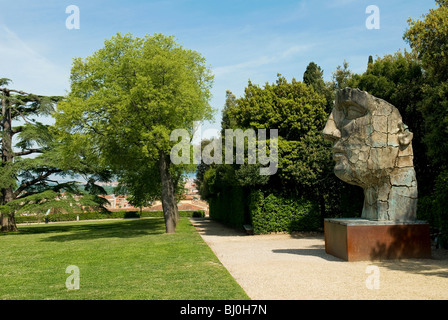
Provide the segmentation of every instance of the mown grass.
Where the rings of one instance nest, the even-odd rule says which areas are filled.
[[[1,254],[0,265],[0,299],[6,300],[81,299],[95,300],[104,299],[117,299],[180,300],[213,299],[221,300],[249,298],[222,265],[191,224],[187,218],[181,218],[176,234],[165,234],[164,219],[155,218],[148,219],[59,223],[40,225],[19,226],[19,232],[0,235]],[[66,268],[72,264],[79,268],[80,287],[76,290],[67,289],[66,280],[71,274],[66,273]]]

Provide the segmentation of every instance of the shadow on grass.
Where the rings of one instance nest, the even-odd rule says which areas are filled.
[[[125,221],[111,221],[89,222],[76,222],[69,224],[60,224],[56,223],[47,225],[19,228],[18,235],[31,234],[49,234],[56,233],[51,235],[42,239],[42,241],[49,242],[63,242],[77,240],[88,240],[104,238],[130,238],[139,237],[152,234],[165,234],[165,228],[164,219],[140,219]]]

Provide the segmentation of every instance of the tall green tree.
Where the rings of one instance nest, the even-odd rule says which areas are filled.
[[[333,179],[330,149],[320,135],[328,116],[326,109],[327,101],[324,95],[316,91],[311,84],[323,81],[320,68],[312,64],[308,69],[310,86],[294,79],[290,82],[280,75],[275,83],[267,83],[262,87],[255,85],[249,81],[243,97],[236,99],[229,93],[225,109],[225,124],[233,126],[232,128],[253,129],[278,129],[279,164],[277,174],[268,178],[270,182],[260,181],[250,168],[241,167],[230,177],[241,185],[241,181],[250,186],[251,182],[265,189],[282,190],[291,195],[305,195],[309,198],[319,203],[322,216],[326,215],[325,195]],[[215,180],[229,175],[220,173],[225,171],[216,169],[216,175],[210,175]]]
[[[325,85],[325,83],[323,79],[323,71],[320,66],[313,62],[310,62],[307,67],[305,72],[304,73],[303,77],[303,81],[305,84],[313,87],[315,91],[320,92],[322,91]]]
[[[339,65],[333,73],[332,78],[333,89],[336,90],[340,90],[350,86],[351,81],[353,81],[353,78],[357,76],[357,75],[352,72],[349,68],[349,63],[345,60],[344,59],[343,66]]]
[[[448,45],[448,0],[436,0],[437,7],[431,10],[419,20],[408,19],[409,29],[404,33],[404,38],[409,44],[413,52],[421,63],[425,72],[426,84],[422,87],[423,97],[419,105],[419,109],[422,113],[426,131],[424,139],[428,149],[428,155],[434,167],[438,168],[439,175],[435,180],[434,193],[431,197],[432,202],[428,211],[434,216],[441,233],[442,244],[448,248],[448,215],[446,211],[448,204],[448,198],[446,192],[446,185],[448,173],[448,143],[445,138],[448,133],[448,57],[447,53]]]
[[[244,96],[237,100],[235,104],[227,110],[227,115],[237,127],[244,129],[250,128],[255,129],[278,129],[278,135],[287,140],[298,140],[307,135],[318,135],[326,122],[325,102],[324,98],[302,82],[294,79],[289,83],[286,78],[279,74],[275,83],[267,83],[262,87],[254,84],[250,81],[245,89]]]
[[[448,132],[448,57],[447,53],[448,47],[448,2],[444,0],[437,0],[438,8],[429,10],[427,14],[423,15],[422,20],[408,20],[409,28],[404,34],[404,38],[409,44],[421,63],[426,74],[427,80],[427,84],[423,87],[424,97],[420,109],[427,125],[427,133],[425,139],[428,146],[428,152],[435,164],[446,168],[448,164],[448,143],[445,138]]]
[[[326,111],[329,115],[333,109],[334,91],[335,86],[333,82],[325,82],[323,76],[324,73],[320,66],[313,62],[310,62],[307,67],[304,73],[303,77],[303,81],[306,85],[310,86],[319,94],[323,96],[326,100]]]
[[[75,135],[81,139],[89,140],[91,151],[98,154],[103,164],[116,172],[131,170],[137,172],[145,162],[148,167],[157,167],[167,234],[175,232],[178,219],[175,176],[178,169],[170,161],[170,151],[174,143],[170,141],[170,133],[176,129],[187,129],[193,137],[193,122],[212,119],[212,109],[209,104],[213,76],[204,59],[198,52],[184,48],[176,43],[175,39],[161,34],[148,35],[143,38],[118,34],[105,42],[104,47],[85,59],[79,58],[75,59],[71,71],[71,91],[58,106],[57,125],[65,131],[69,139]]]

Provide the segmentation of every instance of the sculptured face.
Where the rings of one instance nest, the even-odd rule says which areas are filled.
[[[395,107],[360,90],[347,88],[337,93],[334,108],[323,132],[324,137],[333,141],[333,158],[336,162],[334,172],[340,179],[348,183],[364,187],[380,184],[391,172],[396,165],[400,146],[400,137],[403,141],[403,126],[399,112]]]

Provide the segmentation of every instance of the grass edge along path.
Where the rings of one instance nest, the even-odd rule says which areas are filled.
[[[0,235],[2,258],[0,262],[0,300],[63,300],[67,299],[104,300],[239,300],[250,299],[208,246],[187,218],[180,218],[176,234],[166,234],[163,218],[74,222],[52,224],[19,226],[19,232]],[[76,267],[79,271],[79,289],[67,289],[75,287]]]

